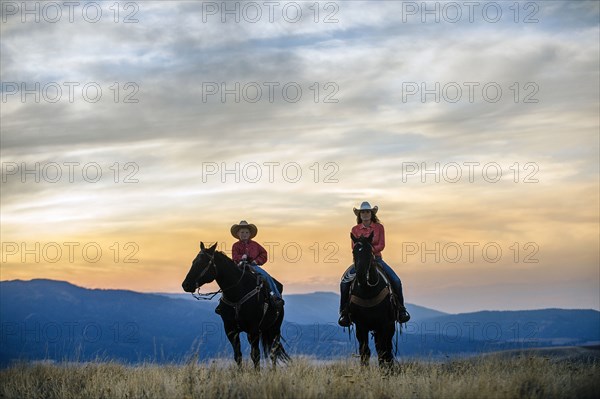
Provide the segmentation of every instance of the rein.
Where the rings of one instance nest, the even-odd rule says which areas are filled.
[[[379,274],[376,266],[376,264],[374,268],[375,256],[371,253],[371,258],[369,262],[368,268],[366,274],[366,280],[367,286],[372,287],[376,287],[379,283]],[[369,273],[373,268],[377,277],[377,280],[372,285],[369,281]],[[357,264],[356,259],[355,257],[353,260],[355,265]],[[373,251],[373,247],[369,244],[370,248],[371,246],[371,251]]]
[[[352,294],[350,296],[350,302],[355,304],[361,307],[366,308],[374,307],[380,303],[389,295],[391,295],[390,288],[386,285],[379,292],[375,297],[369,299],[365,299]],[[380,272],[374,255],[371,252],[371,255],[368,266],[366,274],[366,285],[372,288],[377,286],[380,282]],[[373,271],[376,275],[376,280],[374,283],[370,283],[369,280],[370,272]],[[355,256],[354,260],[354,264],[357,265],[356,258]],[[372,251],[372,245],[370,245],[371,249]],[[384,282],[386,279],[384,276]],[[357,280],[358,282],[358,275]]]
[[[198,300],[212,300],[217,294],[222,293],[220,300],[222,302],[226,305],[234,308],[236,321],[239,319],[239,313],[242,305],[253,297],[259,294],[263,287],[262,279],[257,278],[257,286],[245,295],[237,302],[233,302],[225,298],[224,291],[228,290],[237,286],[240,284],[245,275],[246,267],[242,268],[242,273],[239,279],[233,284],[225,288],[221,288],[217,291],[208,293],[200,293],[200,287],[198,286],[196,292],[192,293],[193,297]],[[197,280],[199,280],[204,276],[211,267],[214,268],[216,278],[218,270],[214,261],[214,253],[210,258],[210,260],[206,268],[201,273]],[[266,307],[263,311],[263,319],[266,312]]]
[[[373,267],[373,264],[375,260],[374,256],[372,256],[372,257],[369,264],[369,268],[367,272],[367,285],[371,287],[374,287],[378,285],[379,283],[379,273],[377,270],[377,266]],[[371,284],[369,281],[369,272],[372,270],[370,269],[374,269],[377,277],[375,283]]]
[[[219,299],[225,304],[229,306],[234,308],[235,312],[235,319],[238,320],[239,318],[239,312],[243,304],[251,298],[259,294],[263,287],[262,280],[254,289],[249,292],[237,302],[232,302],[228,300],[223,296]],[[264,319],[264,312],[266,312],[266,309],[264,309],[263,316]],[[257,279],[260,280],[260,278]]]
[[[191,295],[197,300],[211,300],[217,295],[223,291],[219,289],[218,291],[206,293],[200,293],[200,287],[198,287],[196,292],[193,292]]]
[[[224,291],[232,288],[240,284],[244,276],[246,268],[242,268],[242,274],[239,279],[236,283],[228,287],[224,288],[220,288],[218,291],[206,293],[200,293],[200,286],[198,286],[196,292],[193,292],[192,295],[195,299],[200,300],[212,300],[215,296]],[[218,270],[214,261],[214,254],[213,254],[207,266],[201,273],[197,280],[199,280],[204,276],[211,267],[213,267],[215,271],[215,278],[218,273]]]

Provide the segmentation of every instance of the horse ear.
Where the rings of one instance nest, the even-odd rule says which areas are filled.
[[[204,243],[202,242],[200,242],[200,249],[203,250],[205,249]]]
[[[216,248],[218,243],[216,241],[214,245],[213,245],[209,248],[209,252],[214,252]]]
[[[372,231],[368,237],[369,242],[372,242],[374,235],[374,231]]]
[[[350,234],[351,238],[354,243],[355,243],[359,240],[351,233]]]

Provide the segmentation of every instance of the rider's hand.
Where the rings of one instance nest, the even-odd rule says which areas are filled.
[[[247,259],[247,255],[245,254],[244,254],[241,259],[243,260],[241,261],[245,261]]]

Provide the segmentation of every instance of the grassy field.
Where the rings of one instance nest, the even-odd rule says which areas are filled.
[[[318,398],[573,398],[597,398],[600,391],[600,363],[597,358],[584,360],[579,357],[565,357],[523,353],[509,355],[490,355],[467,359],[442,362],[400,361],[395,373],[382,373],[376,365],[366,369],[359,367],[357,359],[318,365],[307,360],[298,359],[275,370],[265,366],[259,373],[248,367],[237,368],[229,362],[225,365],[195,363],[168,366],[151,364],[132,366],[114,363],[60,364],[17,364],[0,371],[0,398],[7,398]]]

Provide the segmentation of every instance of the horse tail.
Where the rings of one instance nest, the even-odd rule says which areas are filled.
[[[277,334],[276,338],[273,343],[271,350],[271,357],[274,362],[277,362],[277,360],[281,360],[283,363],[287,363],[291,361],[291,357],[287,353],[281,341],[285,339],[279,334]]]
[[[276,345],[275,352],[275,357],[276,361],[277,359],[281,360],[285,363],[287,363],[291,361],[291,357],[288,355],[282,343],[278,340],[275,345]]]
[[[263,355],[265,359],[270,358],[275,364],[279,359],[284,363],[291,361],[291,357],[287,353],[281,341],[283,338],[280,334],[272,331],[265,331],[260,333],[260,340],[262,348]]]
[[[267,331],[261,331],[259,336],[260,338],[260,342],[262,349],[263,356],[265,359],[268,358],[270,352],[272,340],[271,340]]]

